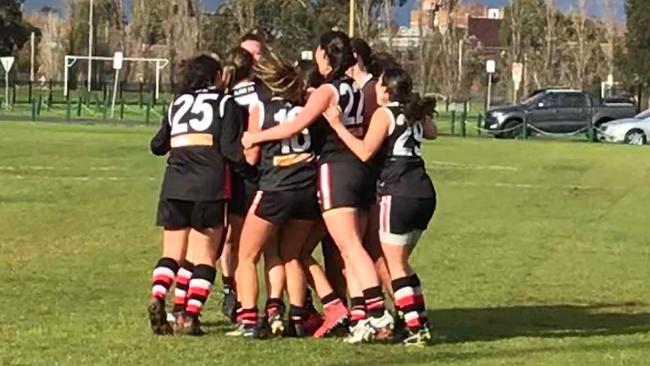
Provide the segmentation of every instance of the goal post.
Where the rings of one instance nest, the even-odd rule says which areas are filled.
[[[78,60],[87,60],[89,63],[93,61],[109,61],[114,62],[115,58],[107,56],[91,56],[69,55],[64,56],[64,96],[68,98],[69,72],[69,68],[73,66]],[[169,60],[164,58],[152,58],[130,57],[124,57],[122,61],[129,62],[140,62],[155,63],[155,95],[157,101],[160,95],[160,87],[161,71],[169,64]]]

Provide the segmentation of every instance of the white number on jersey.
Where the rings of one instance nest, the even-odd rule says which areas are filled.
[[[171,125],[171,136],[188,132],[188,122],[190,128],[196,132],[202,132],[207,130],[211,125],[214,119],[214,113],[212,105],[208,102],[218,100],[219,94],[198,94],[196,98],[192,95],[186,94],[181,96],[174,101],[173,106],[180,106],[178,110],[172,115],[172,108],[169,109]],[[181,121],[189,112],[195,116],[186,123]]]
[[[393,152],[393,156],[404,156],[408,157],[417,156],[421,156],[421,144],[423,140],[424,131],[421,122],[417,122],[412,125],[407,127],[401,135],[397,139],[394,145]],[[406,123],[406,117],[401,113],[396,120],[396,125],[401,126]],[[411,138],[414,140],[412,147],[406,147],[407,144]]]
[[[283,154],[302,153],[308,150],[311,146],[311,137],[308,129],[303,129],[302,133],[292,136],[291,138],[282,140],[281,145],[282,143],[281,152]],[[294,119],[302,109],[302,107],[294,107],[289,110],[285,108],[279,110],[274,116],[274,121],[280,124],[286,123]]]
[[[363,123],[363,117],[362,115],[364,104],[363,96],[355,84],[353,87],[346,83],[342,83],[339,87],[340,96],[348,95],[348,99],[347,104],[343,112],[343,121],[345,125],[357,125]],[[360,96],[356,110],[354,115],[352,115],[355,99],[355,93]]]

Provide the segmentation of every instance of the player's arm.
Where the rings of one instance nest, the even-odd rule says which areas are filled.
[[[341,110],[336,106],[330,106],[324,115],[333,129],[348,148],[361,160],[365,162],[371,159],[381,147],[388,134],[390,124],[390,120],[387,112],[383,109],[377,109],[373,115],[367,132],[363,140],[358,139],[350,133],[343,123]]]
[[[224,105],[221,127],[220,132],[218,136],[219,140],[219,146],[222,156],[233,163],[242,163],[244,160],[243,152],[240,141],[243,131],[244,115],[241,109],[232,98],[228,98],[227,100],[223,101]]]
[[[248,128],[248,133],[256,133],[262,131],[261,127],[263,122],[263,107],[262,103],[255,103],[252,107],[249,113]],[[260,149],[259,145],[255,145],[255,146],[245,149],[244,152],[246,160],[250,165],[255,165],[259,162],[260,158]]]
[[[437,138],[438,134],[437,126],[433,118],[429,116],[426,116],[423,121],[422,123],[423,129],[423,137],[428,140],[434,140]]]
[[[167,116],[165,116],[162,121],[160,129],[152,139],[150,143],[150,149],[153,154],[159,156],[164,156],[170,151],[171,147],[170,143],[171,135],[171,127]]]
[[[309,98],[306,105],[298,115],[290,123],[284,123],[269,129],[264,130],[258,133],[246,133],[242,139],[242,144],[247,148],[260,143],[285,139],[290,137],[302,131],[314,122],[327,109],[334,92],[331,87],[324,85],[314,91]]]

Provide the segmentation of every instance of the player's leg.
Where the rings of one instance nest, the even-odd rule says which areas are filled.
[[[187,302],[184,314],[176,318],[176,328],[179,333],[191,335],[202,335],[199,319],[204,305],[212,290],[216,275],[215,263],[223,245],[224,237],[224,231],[227,226],[227,203],[223,201],[196,202],[193,208],[191,221],[192,227],[188,239],[188,245],[191,249],[194,266],[187,294]]]
[[[408,332],[405,336],[404,344],[423,344],[431,339],[428,323],[424,298],[419,277],[410,265],[409,258],[412,251],[432,216],[435,208],[435,200],[409,199],[397,197],[383,196],[381,203],[381,224],[380,235],[383,249],[391,275],[396,309],[404,319]]]
[[[337,296],[345,301],[347,298],[347,286],[345,277],[343,260],[339,250],[331,237],[328,233],[323,239],[321,243],[325,271],[328,281],[332,286]]]
[[[267,298],[265,308],[265,314],[269,329],[272,335],[279,336],[284,332],[284,316],[286,308],[283,298],[285,288],[286,278],[285,267],[280,256],[280,242],[276,234],[268,243],[263,250],[266,290]]]
[[[393,299],[393,296],[391,282],[391,277],[382,250],[379,234],[379,206],[374,202],[369,208],[367,215],[363,241],[364,245],[375,265],[375,268],[379,276],[382,283],[382,286],[389,298]]]
[[[289,308],[289,323],[291,327],[290,333],[300,337],[305,335],[304,323],[307,319],[307,312],[305,308],[307,285],[306,275],[301,262],[302,247],[307,243],[313,225],[313,221],[301,220],[291,220],[285,224],[280,232],[279,241],[282,244],[280,248],[280,255],[286,271],[286,284],[290,307]]]
[[[151,296],[148,306],[151,330],[156,334],[169,334],[173,331],[167,320],[165,309],[165,302],[167,294],[173,283],[181,261],[186,255],[192,203],[184,201],[172,200],[161,198],[158,208],[157,219],[157,225],[163,227],[163,248],[162,253],[153,270]]]
[[[261,217],[265,206],[264,192],[258,191],[254,201],[244,221],[240,241],[236,274],[241,306],[237,311],[237,317],[238,329],[226,334],[230,336],[257,337],[258,310],[257,305],[259,286],[256,266],[262,254],[265,245],[277,230],[271,222]]]
[[[231,214],[229,217],[229,224],[223,251],[220,258],[222,272],[222,301],[221,308],[223,315],[233,321],[235,320],[235,314],[237,306],[237,290],[235,277],[237,265],[239,243],[243,224],[243,216],[236,214]]]

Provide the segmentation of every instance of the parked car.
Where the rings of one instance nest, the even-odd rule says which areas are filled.
[[[521,134],[524,120],[528,125],[533,127],[530,132],[535,129],[550,133],[569,133],[588,130],[591,126],[598,128],[603,124],[618,119],[632,117],[636,114],[636,106],[630,102],[618,102],[614,103],[604,102],[583,91],[557,89],[537,90],[530,97],[518,104],[502,107],[493,108],[486,112],[485,127],[489,132],[500,138],[513,138]]]
[[[643,145],[648,143],[648,139],[650,136],[650,108],[632,118],[628,118],[616,120],[603,124],[600,128],[597,135],[599,140],[602,141],[624,143],[635,145]]]

